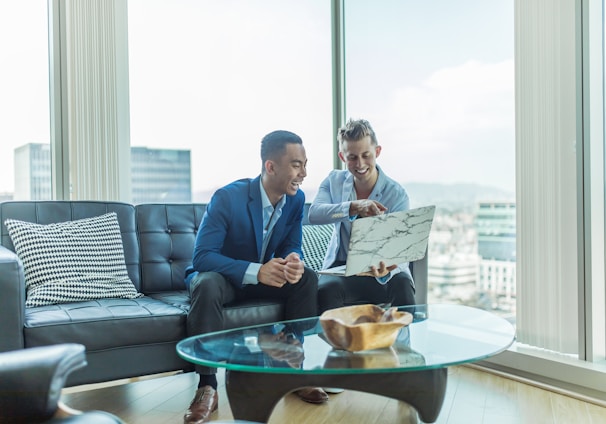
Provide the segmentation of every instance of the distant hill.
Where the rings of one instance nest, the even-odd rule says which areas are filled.
[[[474,208],[480,202],[500,201],[515,202],[515,193],[506,191],[498,188],[473,184],[467,184],[463,183],[453,184],[421,183],[403,183],[411,199],[411,207],[417,207],[429,204],[434,204],[441,209],[456,210]]]
[[[417,207],[432,204],[436,205],[438,209],[451,211],[466,210],[474,210],[478,202],[489,201],[502,201],[515,202],[515,193],[506,191],[498,188],[473,184],[466,184],[462,183],[452,184],[424,183],[411,183],[403,183],[411,199],[411,207]],[[193,201],[205,203],[209,201],[215,190],[193,192]],[[306,202],[310,203],[315,198],[316,190],[306,186]]]

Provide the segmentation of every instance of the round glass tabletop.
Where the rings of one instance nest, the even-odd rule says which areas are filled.
[[[387,348],[354,352],[335,349],[326,339],[318,317],[222,331],[204,334],[185,339],[178,343],[177,350],[180,357],[195,364],[211,367],[221,367],[231,370],[268,373],[341,374],[414,371],[444,367],[481,360],[502,352],[512,344],[515,338],[515,330],[508,321],[489,312],[467,306],[434,304],[397,308],[413,313],[414,321],[401,329],[394,344]]]

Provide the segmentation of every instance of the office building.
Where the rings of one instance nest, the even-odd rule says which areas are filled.
[[[516,208],[514,202],[481,202],[478,206],[476,221],[477,235],[478,239],[479,271],[478,287],[481,292],[487,293],[491,297],[496,308],[510,311],[515,309],[516,285]]]
[[[14,200],[48,200],[52,198],[51,185],[51,173],[50,144],[46,143],[29,143],[15,149],[14,156],[15,181]]]
[[[132,202],[136,204],[150,202],[191,202],[191,163],[189,150],[165,149],[154,149],[143,147],[131,147],[131,162]],[[15,150],[15,200],[50,200],[52,196],[51,190],[50,145],[41,143],[29,143]]]
[[[428,280],[432,297],[439,301],[457,301],[464,304],[470,304],[476,293],[476,286],[478,278],[478,257],[475,255],[468,254],[464,255],[440,255],[436,257],[431,257],[428,268]]]
[[[189,150],[164,149],[154,149],[143,147],[131,147],[132,196],[132,203],[165,202],[191,202],[192,195],[191,176],[191,162]]]

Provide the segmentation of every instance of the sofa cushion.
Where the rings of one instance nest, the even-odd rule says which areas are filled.
[[[303,225],[302,251],[303,251],[305,265],[317,272],[321,269],[334,226],[330,223],[325,225]]]
[[[5,222],[17,254],[23,263],[26,285],[26,307],[31,307],[106,298],[135,298],[141,296],[135,288],[127,273],[120,229],[116,213],[113,212],[90,218],[44,225],[7,218]]]
[[[88,352],[166,343],[174,343],[186,337],[185,325],[187,313],[183,310],[151,297],[144,296],[134,299],[101,299],[82,302],[65,303],[25,309],[25,329],[26,343],[28,347],[53,344],[58,341],[83,343],[86,347]]]

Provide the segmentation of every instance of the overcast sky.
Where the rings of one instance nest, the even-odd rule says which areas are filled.
[[[237,177],[254,176],[259,172],[258,142],[263,134],[279,127],[300,133],[305,141],[310,164],[307,184],[318,185],[332,164],[331,86],[329,38],[330,17],[324,0],[289,1],[209,0],[132,0],[130,6],[131,47],[131,141],[133,145],[192,149],[193,190],[211,189]],[[513,191],[515,187],[513,20],[513,1],[447,0],[369,2],[365,0],[348,0],[346,8],[347,25],[347,116],[370,119],[384,148],[379,162],[391,176],[401,182],[479,183]],[[0,72],[0,192],[14,190],[13,152],[15,147],[32,142],[49,142],[46,0],[11,1],[0,0],[0,52],[4,60]],[[195,37],[207,43],[175,42]],[[260,4],[272,13],[259,13]],[[291,87],[284,103],[284,87]],[[239,147],[226,149],[237,140]]]

